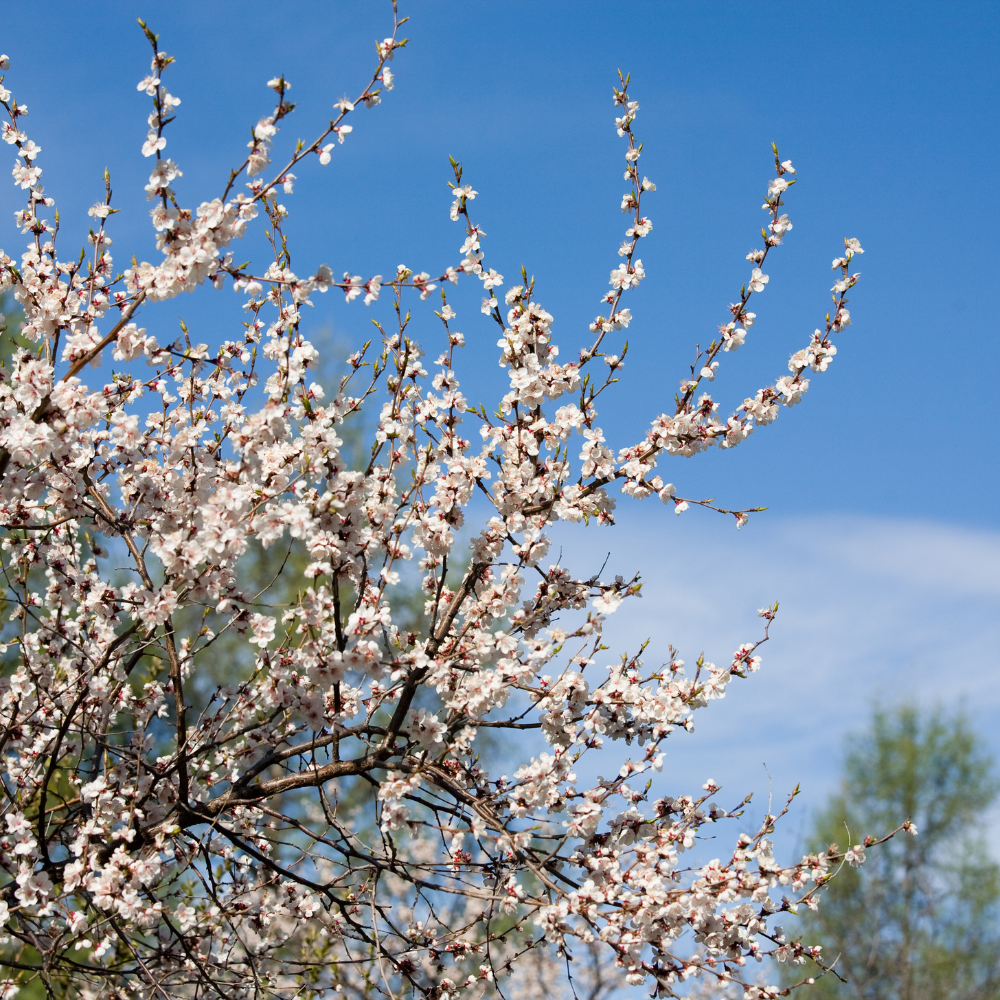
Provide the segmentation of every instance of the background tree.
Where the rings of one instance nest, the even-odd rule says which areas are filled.
[[[894,829],[902,818],[912,818],[920,835],[898,839],[874,852],[862,870],[844,866],[815,912],[802,907],[803,940],[820,944],[828,962],[839,956],[836,967],[846,984],[829,974],[821,976],[810,995],[867,1000],[984,1000],[1000,996],[1000,868],[991,857],[982,836],[984,815],[997,798],[998,784],[991,757],[963,714],[906,707],[874,712],[869,730],[850,744],[841,787],[817,819],[810,847],[819,850],[832,843],[849,843],[860,832]]]

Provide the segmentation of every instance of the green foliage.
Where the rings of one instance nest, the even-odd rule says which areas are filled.
[[[13,356],[18,349],[24,349],[37,351],[38,347],[20,335],[20,330],[23,320],[23,312],[20,306],[9,292],[0,293],[0,328],[0,365],[10,368]]]
[[[817,818],[810,849],[859,843],[864,835],[882,836],[908,818],[916,824],[918,837],[900,834],[886,844],[868,849],[868,861],[857,871],[845,865],[822,895],[818,911],[804,913],[800,927],[788,928],[806,944],[822,944],[824,962],[833,962],[846,984],[816,968],[791,967],[785,974],[789,984],[808,976],[820,976],[808,996],[814,1000],[837,997],[873,1000],[986,1000],[1000,995],[1000,867],[990,857],[982,836],[983,816],[1000,791],[991,758],[963,715],[906,708],[875,712],[869,730],[849,746],[841,789]]]
[[[19,349],[30,349],[34,346],[19,334],[23,319],[23,312],[10,291],[0,293],[0,351],[0,368],[10,368],[15,354]],[[9,621],[13,606],[7,598],[3,596],[0,600],[0,639],[7,641],[21,631],[17,624]],[[0,652],[0,670],[13,665],[18,660],[17,649],[11,649],[9,653]]]

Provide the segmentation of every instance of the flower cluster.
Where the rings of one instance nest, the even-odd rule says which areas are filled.
[[[739,647],[728,664],[687,667],[672,648],[662,666],[646,666],[644,648],[606,662],[602,622],[641,590],[640,580],[576,575],[548,553],[554,521],[613,523],[614,495],[658,496],[679,513],[695,503],[653,472],[661,458],[738,444],[800,398],[837,353],[831,338],[847,327],[855,239],[835,261],[834,312],[778,378],[723,419],[704,386],[755,323],[747,304],[767,288],[766,258],[793,227],[781,208],[795,170],[777,156],[765,203],[769,228],[728,321],[682,382],[675,410],[655,417],[643,441],[614,450],[597,422],[597,396],[619,380],[628,347],[604,348],[633,318],[621,300],[646,278],[637,245],[654,231],[644,203],[657,187],[637,169],[642,153],[627,76],[614,91],[617,135],[625,140],[625,235],[587,345],[565,361],[532,280],[511,286],[485,261],[484,232],[469,215],[476,195],[453,160],[451,218],[465,227],[455,263],[432,273],[400,265],[388,281],[311,264],[307,278],[292,272],[283,226],[298,164],[314,153],[323,165],[351,129],[343,119],[394,86],[387,63],[404,44],[397,20],[365,89],[310,143],[299,143],[284,166],[268,171],[292,84],[275,76],[276,107],[253,126],[249,152],[218,196],[184,208],[164,133],[180,103],[162,83],[173,60],[143,24],[154,58],[138,89],[154,103],[142,152],[153,163],[147,189],[160,258],[113,270],[111,181],[93,208],[89,252],[63,255],[41,183],[42,151],[23,131],[24,108],[0,80],[4,141],[16,149],[13,181],[28,197],[15,222],[28,242],[18,261],[0,250],[0,285],[17,297],[30,350],[17,350],[0,375],[0,557],[7,587],[0,698],[6,829],[0,835],[1,918],[13,969],[96,996],[291,996],[407,990],[428,998],[478,996],[511,974],[523,985],[544,949],[593,957],[593,981],[649,985],[664,995],[692,977],[774,998],[743,967],[768,955],[793,962],[819,953],[784,937],[773,916],[809,905],[840,863],[861,864],[867,843],[780,865],[767,838],[776,815],[714,860],[682,861],[705,826],[740,817],[709,779],[698,794],[665,793],[664,741],[694,727],[694,715],[755,670],[777,607],[762,609],[763,635]],[[332,287],[372,308],[391,298],[378,338],[348,357],[340,384],[323,386],[301,310]],[[509,386],[493,411],[470,405],[460,384],[462,336],[446,288],[476,277]],[[244,312],[231,337],[198,344],[185,324],[173,343],[149,334],[155,302],[194,292],[206,281],[235,288]],[[263,215],[275,257],[264,267],[236,266],[226,248]],[[106,358],[115,364],[108,383],[93,385],[81,376]],[[489,743],[515,762],[503,774],[490,767]],[[348,443],[360,426],[371,432],[360,461]],[[426,355],[414,333],[424,323],[435,349]],[[439,291],[442,307],[418,306]]]

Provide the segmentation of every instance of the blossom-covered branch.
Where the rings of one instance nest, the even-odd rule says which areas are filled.
[[[485,258],[485,233],[471,215],[477,194],[453,160],[451,217],[465,228],[456,263],[422,272],[400,264],[390,278],[342,274],[317,260],[296,275],[284,226],[297,169],[328,165],[357,105],[374,106],[394,84],[389,62],[405,42],[394,4],[393,32],[377,45],[372,80],[265,182],[280,123],[295,111],[284,75],[268,80],[278,104],[253,127],[247,154],[216,198],[191,207],[173,187],[183,172],[164,152],[181,103],[163,84],[173,60],[144,23],[153,62],[137,88],[154,102],[142,152],[153,164],[147,190],[160,258],[115,272],[111,253],[112,185],[106,173],[86,253],[63,255],[53,199],[41,189],[42,151],[23,130],[25,111],[0,79],[4,139],[18,154],[12,177],[28,200],[15,219],[27,242],[18,262],[0,250],[0,281],[24,310],[20,332],[32,345],[0,370],[0,548],[11,622],[5,632],[0,708],[5,833],[0,838],[0,907],[8,994],[34,976],[54,995],[272,997],[410,994],[430,998],[538,993],[540,955],[566,962],[568,990],[585,981],[597,998],[628,982],[670,996],[688,979],[742,984],[750,997],[778,996],[747,973],[747,960],[816,957],[773,926],[774,915],[812,904],[836,865],[863,861],[864,845],[779,865],[772,855],[773,815],[716,859],[682,863],[706,826],[740,819],[743,803],[722,806],[714,781],[689,794],[662,772],[665,740],[693,726],[694,715],[756,669],[778,605],[762,609],[763,631],[720,667],[701,658],[690,668],[672,647],[647,665],[646,644],[607,662],[603,621],[642,588],[640,579],[576,573],[547,555],[554,521],[613,523],[615,482],[623,494],[721,510],[744,524],[749,513],[682,496],[653,471],[667,457],[737,444],[799,399],[837,352],[830,338],[847,327],[854,238],[837,259],[834,315],[789,362],[790,373],[752,395],[724,422],[703,387],[755,321],[747,303],[767,286],[764,261],[793,226],[781,209],[794,169],[776,153],[764,241],[727,322],[681,383],[674,411],[654,417],[644,440],[614,452],[597,422],[597,400],[619,382],[628,346],[606,347],[633,319],[623,300],[646,275],[636,248],[653,230],[644,204],[657,187],[643,174],[628,76],[614,90],[616,132],[624,141],[627,227],[601,308],[574,360],[560,361],[549,315],[526,274],[511,288]],[[458,380],[464,341],[447,287],[478,279],[510,386],[494,408],[469,403]],[[346,358],[340,383],[323,386],[302,317],[313,296],[335,289],[376,309],[377,337]],[[170,344],[148,333],[157,304],[209,283],[236,289],[244,315],[212,343],[196,343],[187,324]],[[270,260],[238,266],[228,248],[264,215]],[[359,462],[344,443],[359,425],[371,432]],[[83,381],[102,361],[114,371],[103,386]]]

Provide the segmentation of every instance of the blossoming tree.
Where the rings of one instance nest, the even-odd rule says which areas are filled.
[[[603,580],[546,560],[552,522],[612,523],[613,492],[658,498],[678,512],[693,503],[655,473],[661,458],[736,446],[800,399],[837,352],[831,338],[847,326],[854,238],[835,261],[834,309],[780,376],[723,418],[706,385],[754,326],[750,302],[767,287],[766,260],[792,226],[781,205],[795,170],[777,156],[766,196],[764,242],[721,330],[641,440],[612,449],[597,423],[597,398],[619,379],[627,298],[645,276],[637,249],[652,231],[628,77],[614,90],[615,124],[624,146],[626,237],[591,329],[563,362],[533,282],[510,285],[486,261],[471,187],[454,161],[451,214],[464,234],[454,264],[433,274],[401,266],[389,277],[336,275],[319,260],[293,274],[283,224],[296,170],[322,169],[351,130],[348,118],[392,89],[391,59],[404,44],[397,15],[366,87],[309,144],[299,143],[273,165],[280,127],[293,108],[285,78],[270,79],[275,109],[256,124],[246,158],[194,209],[173,189],[182,171],[165,151],[178,104],[163,82],[172,61],[143,24],[154,58],[138,88],[151,98],[148,194],[160,258],[116,272],[111,256],[112,190],[94,207],[89,250],[64,254],[40,182],[45,156],[25,131],[24,111],[1,76],[2,137],[17,155],[12,177],[27,199],[16,220],[27,243],[19,258],[0,252],[0,281],[24,310],[20,334],[32,343],[0,371],[0,519],[7,608],[11,613],[0,693],[3,794],[0,903],[7,996],[37,979],[51,995],[285,997],[374,992],[439,998],[551,989],[550,963],[605,989],[644,983],[670,996],[688,980],[777,997],[748,959],[799,959],[807,947],[785,939],[773,917],[807,903],[838,864],[863,860],[863,846],[780,865],[767,838],[777,817],[735,837],[726,855],[690,870],[682,860],[703,827],[740,814],[717,803],[712,783],[690,794],[660,772],[664,739],[755,669],[775,608],[762,609],[762,633],[722,665],[685,666],[672,649],[652,668],[636,655],[602,659],[602,620],[639,589],[638,578]],[[325,292],[393,305],[376,341],[350,356],[341,384],[322,387],[309,377],[318,353],[301,332],[302,307]],[[463,340],[445,293],[451,284],[479,281],[510,386],[494,413],[468,402],[459,385]],[[248,318],[214,344],[160,343],[140,325],[151,309],[207,283],[235,286]],[[281,561],[272,587],[251,592],[240,569],[250,546],[301,554]],[[370,411],[367,461],[353,468],[342,451],[345,420]],[[237,265],[229,248],[256,224],[274,248],[268,263]],[[419,577],[424,609],[416,627],[402,626],[398,604]],[[491,773],[477,748],[508,735],[504,751],[509,776]],[[426,355],[410,333],[411,310],[438,325]],[[112,381],[86,382],[101,360]],[[599,765],[608,778],[576,784]]]

